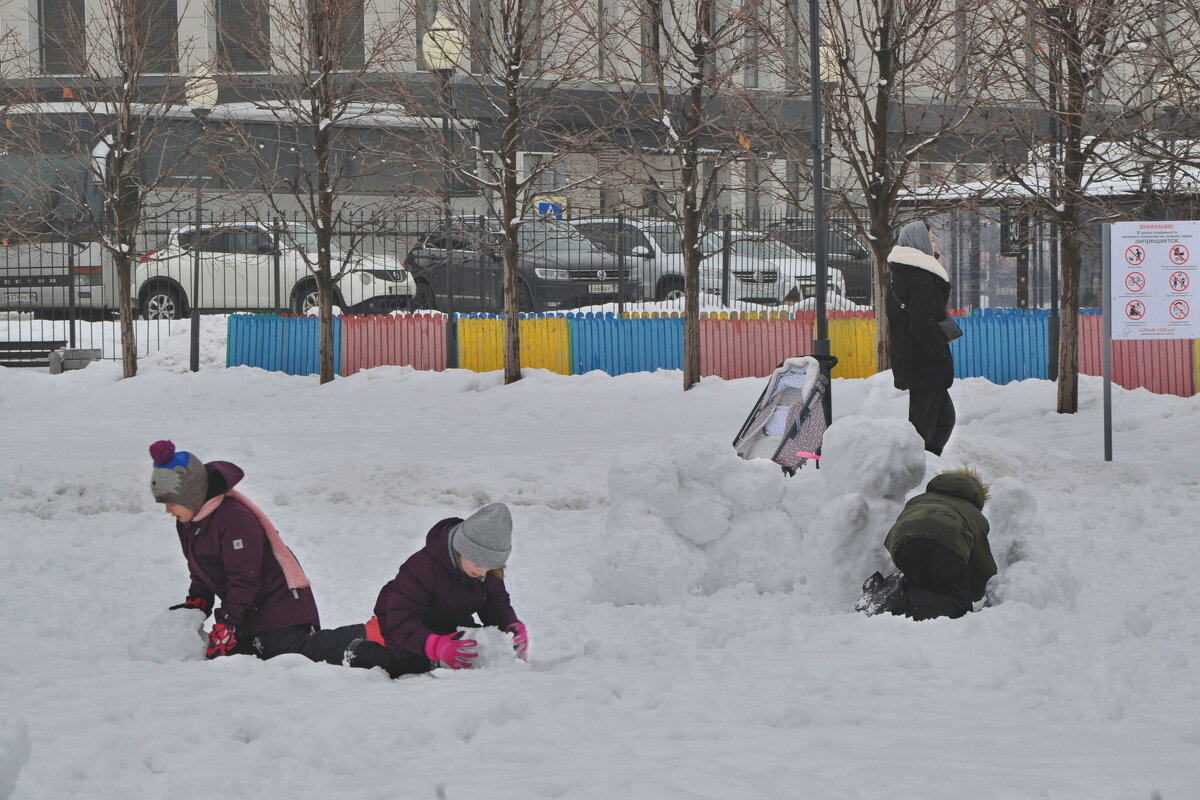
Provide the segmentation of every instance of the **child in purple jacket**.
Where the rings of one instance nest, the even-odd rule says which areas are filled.
[[[308,580],[293,554],[260,509],[234,489],[245,473],[231,462],[213,461],[206,464],[188,452],[176,451],[171,441],[157,441],[149,448],[155,463],[150,486],[155,499],[176,519],[176,527],[191,579],[186,601],[170,609],[195,608],[215,615],[206,652],[208,659],[240,653],[267,659],[283,653],[298,653],[316,661],[342,665],[349,643],[367,636],[364,624],[321,631],[316,603]],[[213,613],[214,597],[222,601]]]
[[[528,632],[513,610],[504,581],[504,568],[511,551],[512,520],[508,507],[501,503],[491,503],[465,519],[449,518],[436,523],[426,536],[426,545],[406,560],[395,577],[380,590],[373,617],[366,625],[366,639],[351,644],[345,660],[350,667],[383,667],[393,678],[406,674],[427,672],[440,665],[453,669],[470,668],[477,655],[475,640],[464,639],[459,627],[479,627],[473,616],[477,614],[480,623],[514,634],[513,646],[519,658],[527,658]]]

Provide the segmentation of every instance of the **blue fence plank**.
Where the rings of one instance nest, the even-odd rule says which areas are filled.
[[[682,365],[683,318],[630,319],[617,317],[610,312],[600,313],[568,314],[568,330],[571,343],[571,362],[573,375],[600,369],[611,375],[662,369],[679,369]]]
[[[964,332],[964,336],[950,345],[954,357],[956,378],[984,377],[998,384],[1031,378],[1046,378],[1048,367],[1046,315],[1042,309],[975,309],[967,317],[956,318]]]
[[[227,366],[245,365],[295,375],[308,375],[320,373],[319,336],[319,320],[315,317],[287,317],[248,315],[237,314],[230,317],[228,325]],[[341,368],[341,318],[335,316],[333,323],[334,372],[339,375]]]

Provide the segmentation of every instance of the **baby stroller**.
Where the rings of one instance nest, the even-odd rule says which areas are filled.
[[[786,474],[791,475],[810,458],[819,457],[824,432],[830,423],[825,401],[829,379],[822,373],[820,361],[814,356],[800,356],[786,359],[773,372],[764,390],[733,441],[736,452],[742,459],[765,458],[778,463]],[[831,370],[837,361],[835,357],[827,356]]]

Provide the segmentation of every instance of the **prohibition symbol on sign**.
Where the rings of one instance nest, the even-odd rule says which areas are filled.
[[[1128,291],[1136,293],[1141,291],[1145,288],[1146,282],[1144,276],[1138,272],[1130,272],[1125,279],[1125,285]]]
[[[1177,299],[1172,301],[1169,308],[1171,317],[1177,320],[1183,320],[1189,315],[1190,311],[1189,303],[1182,299]]]
[[[1169,257],[1172,263],[1176,265],[1182,265],[1187,263],[1190,255],[1188,250],[1185,246],[1178,244],[1170,246]]]
[[[1128,319],[1133,320],[1139,320],[1143,318],[1145,313],[1145,307],[1142,301],[1138,300],[1133,300],[1128,302],[1125,308],[1125,313]]]
[[[1169,279],[1169,283],[1170,287],[1173,291],[1180,292],[1184,291],[1188,288],[1190,281],[1189,275],[1185,272],[1181,271],[1177,271],[1172,273]]]
[[[1146,255],[1145,249],[1140,245],[1132,245],[1125,250],[1125,258],[1128,263],[1133,266],[1139,266],[1144,262]]]

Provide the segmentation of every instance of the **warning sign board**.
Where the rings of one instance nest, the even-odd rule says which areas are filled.
[[[1145,221],[1112,224],[1111,268],[1112,272],[1110,308],[1117,312],[1110,314],[1112,339],[1200,339],[1200,327],[1190,312],[1194,302],[1192,276],[1200,266],[1200,256],[1193,258],[1190,252],[1200,246],[1200,221]]]

